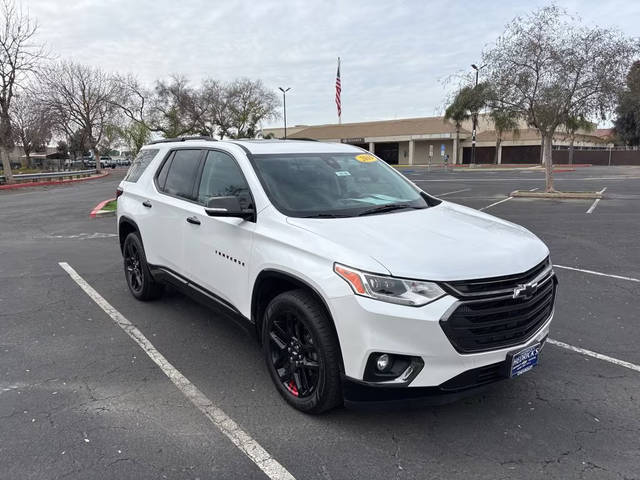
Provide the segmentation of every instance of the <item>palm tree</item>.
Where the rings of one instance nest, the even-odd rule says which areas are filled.
[[[466,86],[460,89],[453,99],[452,103],[445,110],[444,120],[453,121],[456,129],[456,143],[459,149],[459,135],[462,127],[462,123],[478,113],[486,105],[489,93],[489,89],[487,83],[481,83],[476,86]]]
[[[569,152],[569,156],[568,163],[573,165],[574,148],[575,138],[578,131],[581,130],[588,132],[592,132],[595,128],[595,124],[589,121],[582,115],[572,116],[568,117],[564,124],[564,126],[569,136],[570,141]]]
[[[495,150],[494,163],[498,164],[498,155],[500,148],[503,134],[509,131],[513,132],[514,136],[518,134],[518,117],[512,110],[500,108],[495,108],[491,111],[490,116],[493,122],[496,135],[496,145]]]

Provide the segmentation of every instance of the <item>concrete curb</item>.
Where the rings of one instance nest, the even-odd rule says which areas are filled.
[[[504,166],[498,166],[494,165],[470,167],[467,165],[450,165],[447,167],[450,171],[458,173],[477,172],[515,171],[540,171],[544,172],[544,167],[537,165],[519,165],[512,164]],[[590,164],[573,164],[575,165],[568,166],[560,165],[554,166],[553,173],[572,172],[579,168],[590,167]],[[427,169],[428,165],[391,165],[399,170],[408,169]],[[442,164],[430,165],[430,169],[445,169]]]
[[[510,196],[524,198],[539,198],[572,199],[599,199],[603,198],[603,192],[541,192],[521,191],[518,190],[511,192]]]
[[[103,210],[103,207],[108,203],[117,199],[113,198],[110,198],[99,203],[90,213],[91,218],[103,217],[114,216],[116,215],[116,211],[107,210]]]
[[[20,188],[33,187],[53,185],[57,185],[76,182],[92,180],[102,178],[110,174],[108,171],[101,174],[88,177],[79,178],[75,178],[71,179],[54,181],[30,182],[18,183],[6,185],[0,185],[0,190],[8,190]]]

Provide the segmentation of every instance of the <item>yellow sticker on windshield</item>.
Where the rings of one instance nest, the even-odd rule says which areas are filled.
[[[355,156],[355,159],[359,161],[359,162],[366,163],[376,162],[377,158],[374,156],[370,154],[361,154]]]

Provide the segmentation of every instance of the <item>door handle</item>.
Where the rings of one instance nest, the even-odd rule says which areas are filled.
[[[201,223],[201,221],[195,216],[190,216],[192,217],[187,217],[187,222],[196,225],[200,225]]]
[[[142,205],[147,208],[151,208],[152,206],[151,202],[149,200],[145,200],[147,201],[142,202]]]

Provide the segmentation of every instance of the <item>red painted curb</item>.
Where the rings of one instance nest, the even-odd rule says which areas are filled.
[[[7,190],[21,188],[43,186],[52,185],[56,185],[91,180],[102,178],[110,174],[109,172],[105,172],[99,175],[88,177],[54,181],[31,182],[19,183],[7,185],[0,185],[0,190]]]
[[[102,210],[103,207],[108,203],[114,200],[116,200],[115,198],[111,198],[101,202],[90,212],[90,216],[91,218],[95,218],[98,211]]]

